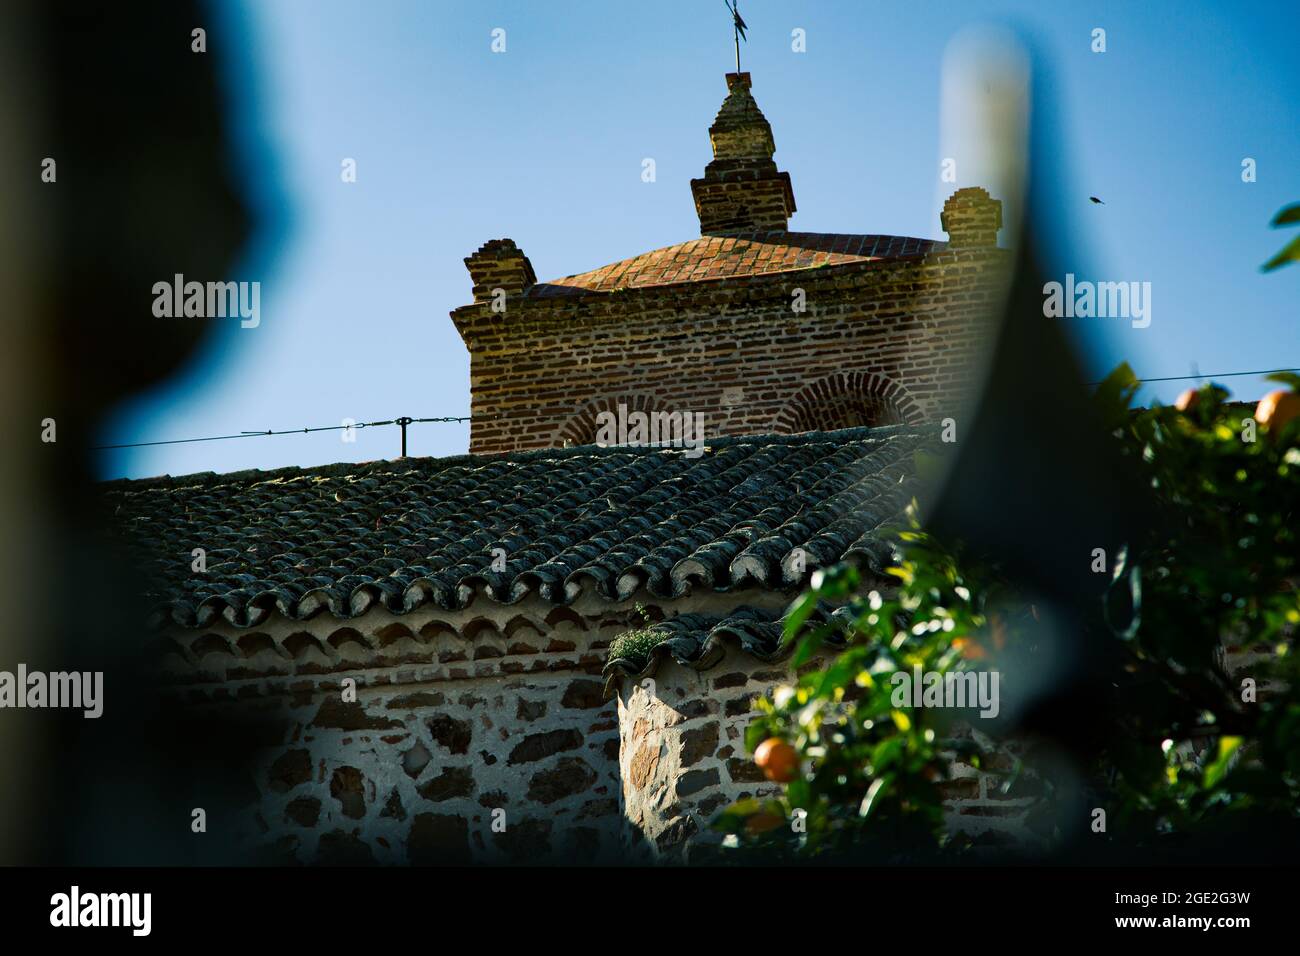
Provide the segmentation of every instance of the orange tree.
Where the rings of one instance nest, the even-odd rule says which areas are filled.
[[[1212,384],[1182,395],[1176,407],[1130,408],[1139,383],[1123,365],[1097,391],[1107,426],[1152,493],[1157,519],[1116,557],[1108,590],[1080,631],[1086,640],[1109,642],[1111,702],[1079,720],[1102,720],[1102,747],[1082,777],[1095,806],[1106,808],[1109,825],[1100,840],[1148,850],[1262,825],[1294,838],[1300,795],[1300,683],[1291,641],[1300,618],[1300,376],[1274,376],[1292,390],[1273,393],[1255,409],[1227,402],[1227,391]],[[915,505],[897,539],[896,587],[864,592],[856,570],[844,565],[819,573],[786,619],[797,668],[824,647],[830,625],[810,626],[820,605],[841,606],[834,619],[848,621],[845,650],[763,701],[745,736],[750,750],[773,738],[793,746],[799,767],[776,798],[744,800],[726,809],[713,825],[729,834],[728,845],[806,857],[850,852],[877,860],[905,860],[957,853],[968,843],[944,826],[943,789],[959,759],[977,769],[990,757],[962,726],[977,723],[969,709],[913,707],[898,674],[963,672],[1032,661],[1043,633],[1038,611],[993,561],[930,536],[917,525]],[[1050,834],[1061,847],[1089,831],[1090,817],[1082,813]],[[1048,803],[1061,795],[1048,773],[1039,797]],[[1022,769],[1017,761],[1000,786],[1012,793]]]

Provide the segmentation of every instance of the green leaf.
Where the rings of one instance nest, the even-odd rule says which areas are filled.
[[[1273,381],[1289,386],[1294,391],[1300,392],[1300,374],[1293,372],[1278,372],[1273,374],[1266,376],[1266,380]]]
[[[880,795],[885,792],[894,779],[894,774],[888,773],[875,779],[868,790],[859,807],[859,816],[864,819],[869,818],[872,812],[876,809]]]
[[[1300,237],[1297,237],[1261,267],[1262,271],[1267,272],[1272,271],[1290,262],[1300,261]]]
[[[790,663],[791,668],[798,669],[808,662],[822,644],[824,635],[827,629],[823,627],[814,629],[805,634],[798,647]]]
[[[1142,584],[1140,568],[1138,564],[1130,559],[1127,544],[1118,550],[1115,557],[1112,579],[1103,598],[1102,609],[1105,620],[1117,637],[1126,641],[1133,640],[1137,634],[1141,623],[1142,605]],[[1111,607],[1111,599],[1114,594],[1126,592],[1129,615],[1128,623],[1121,628],[1112,618]]]
[[[748,798],[739,801],[726,808],[713,822],[711,828],[726,832],[736,832],[743,829],[747,818],[759,812],[762,808],[762,802],[753,798]]]
[[[806,809],[812,805],[814,801],[811,788],[807,780],[802,777],[798,777],[788,784],[786,794],[788,802],[794,807]]]
[[[1243,743],[1242,738],[1238,736],[1225,736],[1220,738],[1217,758],[1205,769],[1203,785],[1205,789],[1211,789],[1218,784],[1227,771],[1231,759]]]
[[[946,475],[949,463],[941,456],[928,453],[922,450],[917,450],[913,456],[914,465],[920,484],[925,485],[936,482]]]
[[[887,769],[894,763],[902,751],[904,743],[902,736],[893,736],[878,744],[874,749],[871,760],[873,772],[878,774]]]
[[[836,689],[845,688],[854,683],[857,675],[861,669],[858,652],[851,650],[839,656],[828,669],[822,672],[821,678],[814,689],[814,696],[826,698],[832,697]]]
[[[750,723],[746,728],[744,736],[746,748],[752,754],[761,742],[771,736],[769,729],[765,721],[757,720]]]
[[[1294,223],[1300,223],[1300,203],[1296,203],[1285,207],[1277,213],[1271,223],[1271,226],[1275,228]]]
[[[1127,413],[1140,386],[1140,382],[1127,362],[1122,362],[1099,384],[1095,398],[1101,411],[1111,425],[1119,423]]]
[[[831,599],[837,599],[849,596],[860,584],[860,576],[856,568],[851,563],[843,562],[815,572],[811,580],[812,587],[822,596]]]
[[[796,637],[804,624],[816,608],[819,596],[815,590],[804,593],[794,604],[786,618],[783,630],[783,640],[788,642]]]

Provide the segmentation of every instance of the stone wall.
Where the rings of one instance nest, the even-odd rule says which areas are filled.
[[[259,751],[251,772],[257,793],[232,837],[273,862],[331,863],[604,862],[620,854],[616,708],[604,698],[599,674],[608,640],[628,626],[622,612],[545,607],[539,603],[452,613],[428,611],[397,617],[378,609],[350,622],[322,616],[305,623],[281,620],[251,633],[222,628],[169,634],[172,679],[186,707],[214,709],[242,721],[254,716],[274,744]]]
[[[716,667],[701,673],[669,660],[641,682],[622,681],[618,696],[622,803],[628,848],[638,859],[687,863],[710,851],[722,838],[707,829],[710,821],[720,809],[739,799],[776,795],[782,787],[766,781],[744,746],[744,730],[752,718],[754,698],[791,679],[791,673],[781,665],[762,665],[733,647]]]
[[[755,713],[753,700],[797,679],[795,673],[783,665],[765,665],[733,647],[716,667],[701,673],[669,660],[644,681],[622,680],[619,690],[620,767],[626,840],[635,858],[651,861],[688,863],[710,860],[722,837],[708,829],[718,810],[739,799],[777,796],[783,788],[766,780],[744,745],[744,732]],[[1030,749],[1024,740],[998,744],[975,729],[960,725],[957,736],[976,735],[986,754],[979,769],[963,759],[953,759],[949,781],[941,784],[949,831],[967,835],[977,847],[1030,849],[1044,845],[1047,834],[1036,832],[1030,817],[1042,792],[1032,770],[1022,769],[1012,789],[1003,792],[1016,759]],[[825,661],[812,661],[806,667],[824,666]]]
[[[458,613],[426,608],[398,617],[378,607],[351,621],[322,615],[305,622],[277,618],[258,628],[173,629],[164,636],[170,696],[197,716],[212,715],[239,734],[255,727],[261,746],[251,767],[250,794],[236,820],[210,819],[208,832],[233,842],[265,863],[618,863],[633,859],[621,807],[618,703],[605,697],[600,673],[609,641],[630,626],[631,603],[610,607],[601,599],[586,596],[570,607],[553,607],[533,597],[512,606],[474,606]],[[717,612],[740,603],[782,602],[779,595],[741,592],[734,596],[710,594],[647,610],[658,618],[691,611]]]
[[[795,678],[783,664],[766,664],[732,646],[717,664],[702,672],[667,659],[644,681],[621,680],[616,698],[606,700],[600,675],[609,641],[630,626],[631,603],[610,607],[586,597],[575,606],[555,608],[538,600],[455,612],[427,609],[398,617],[378,608],[347,622],[323,615],[305,623],[279,619],[252,631],[225,626],[168,633],[171,695],[186,707],[216,715],[242,734],[253,720],[262,745],[251,768],[250,795],[236,821],[212,818],[208,829],[269,863],[596,863],[697,862],[709,859],[721,837],[708,828],[717,811],[738,799],[775,795],[780,787],[765,780],[743,744],[756,698]],[[951,827],[990,847],[1023,842],[1025,817],[1034,805],[1032,788],[1002,793],[1003,773],[1022,749],[1012,744],[979,769],[959,762],[945,788]],[[648,607],[656,619],[691,612],[720,615],[743,603],[778,608],[786,599],[772,591],[703,595]]]
[[[619,835],[616,718],[603,701],[600,681],[566,674],[362,688],[355,703],[344,703],[338,690],[302,696],[271,715],[290,727],[284,743],[266,750],[254,773],[259,795],[251,836],[278,857],[321,863],[349,863],[592,862],[616,856]]]
[[[1026,740],[994,741],[968,726],[959,728],[958,736],[975,735],[984,752],[979,769],[953,753],[949,781],[939,785],[946,811],[945,824],[949,831],[966,835],[976,848],[996,849],[1015,848],[1025,850],[1046,849],[1052,840],[1051,825],[1055,819],[1054,813],[1035,818],[1044,790],[1035,769],[1024,765],[1015,773],[1016,761],[1032,754],[1032,745]]]

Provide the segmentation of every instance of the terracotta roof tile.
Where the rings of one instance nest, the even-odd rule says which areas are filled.
[[[534,297],[572,295],[782,272],[793,270],[923,255],[946,248],[943,242],[908,237],[763,231],[737,236],[705,236],[649,252],[587,272],[533,285],[527,295]]]

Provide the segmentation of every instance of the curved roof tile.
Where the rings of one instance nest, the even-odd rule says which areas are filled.
[[[110,532],[147,574],[147,597],[155,608],[155,623],[201,628],[220,618],[242,628],[257,625],[274,613],[301,620],[327,610],[337,618],[356,617],[377,604],[399,615],[430,604],[449,611],[464,608],[479,595],[508,606],[533,594],[560,606],[589,591],[615,602],[643,587],[660,598],[677,598],[699,587],[723,592],[755,584],[778,589],[794,588],[816,568],[850,557],[881,573],[892,555],[881,529],[897,521],[913,493],[913,455],[922,448],[937,450],[935,430],[894,426],[788,436],[749,436],[719,439],[700,458],[686,458],[679,450],[583,447],[485,456],[465,456],[113,482],[101,486]],[[191,550],[206,549],[207,573],[191,572]],[[495,547],[506,551],[505,570],[492,569]]]
[[[794,652],[795,642],[783,642],[784,615],[779,612],[743,606],[724,616],[689,613],[656,623],[644,629],[658,641],[648,648],[621,654],[615,641],[603,670],[606,698],[612,697],[619,677],[631,678],[634,683],[656,672],[661,663],[668,659],[699,672],[710,669],[721,662],[730,645],[761,661],[769,663],[785,660]],[[852,622],[852,614],[822,606],[809,619],[808,627],[828,625],[822,640],[833,650],[845,647]]]

